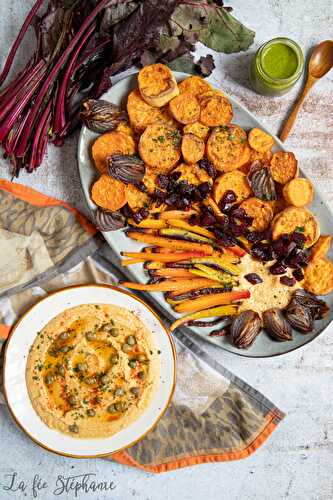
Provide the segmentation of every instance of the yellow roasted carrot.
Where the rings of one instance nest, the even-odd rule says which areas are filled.
[[[231,285],[235,282],[231,275],[228,274],[222,271],[219,271],[203,265],[197,264],[197,269],[190,269],[190,272],[195,275],[209,278],[224,284],[227,285]]]
[[[197,288],[201,286],[208,286],[212,281],[204,278],[196,280],[182,279],[167,279],[160,283],[150,284],[145,284],[129,282],[119,282],[123,286],[131,289],[145,291],[155,291],[164,292],[177,290],[186,291]]]
[[[157,229],[166,228],[167,226],[166,222],[162,220],[156,219],[149,219],[149,218],[144,220],[139,223],[135,223],[133,219],[129,219],[128,222],[130,225],[141,228],[153,229]]]
[[[187,211],[175,210],[166,211],[159,213],[159,219],[165,220],[172,219],[187,219],[192,215],[194,215],[198,213],[194,210],[192,209]]]
[[[170,327],[170,331],[173,332],[177,328],[191,321],[212,317],[227,316],[231,316],[236,314],[238,309],[237,305],[226,305],[222,306],[216,307],[191,314],[183,317],[175,321]]]
[[[195,243],[181,240],[166,238],[160,236],[156,236],[149,234],[142,233],[134,231],[128,231],[127,234],[132,239],[148,244],[156,245],[161,247],[165,247],[170,249],[170,251],[177,250],[186,250],[190,252],[200,252],[204,255],[210,255],[213,253],[213,249],[211,245],[203,243]]]
[[[211,207],[213,211],[214,215],[218,216],[219,217],[223,217],[224,219],[224,215],[223,213],[218,206],[214,200],[210,197],[208,197],[204,202],[205,205]]]
[[[160,269],[165,267],[165,263],[154,261],[148,261],[150,262],[145,262],[144,267],[145,269],[149,270],[153,270]]]
[[[169,219],[168,218],[167,222],[170,226],[175,227],[182,229],[187,230],[200,235],[205,236],[209,238],[214,239],[215,237],[214,233],[206,229],[196,225],[192,225],[188,223],[185,220]]]
[[[224,305],[236,301],[250,297],[250,292],[246,290],[242,291],[236,291],[221,293],[213,294],[205,296],[190,300],[187,300],[178,305],[175,309],[178,312],[195,312],[199,311],[215,306]]]

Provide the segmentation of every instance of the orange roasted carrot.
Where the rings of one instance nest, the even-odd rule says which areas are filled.
[[[168,262],[176,262],[186,260],[197,257],[197,252],[193,252],[167,253],[169,254],[163,253],[137,252],[122,252],[122,255],[131,259],[137,259],[143,262],[145,261]],[[205,256],[202,254],[201,252],[201,256]]]
[[[194,209],[186,211],[177,210],[173,210],[162,212],[158,214],[159,219],[165,220],[170,219],[187,219],[192,215],[198,214],[197,213]]]
[[[142,260],[140,259],[122,259],[121,261],[121,265],[126,267],[127,266],[136,264],[141,263],[142,263]]]
[[[171,268],[165,267],[165,268],[157,270],[154,272],[154,276],[169,278],[173,278],[175,277],[180,278],[184,278],[193,279],[194,277],[193,272],[192,274],[189,270],[182,268]]]
[[[211,245],[203,243],[195,243],[187,241],[168,238],[153,235],[134,231],[129,230],[127,233],[128,236],[134,240],[153,245],[169,248],[170,251],[177,250],[181,250],[194,251],[201,252],[206,255],[210,255],[213,253],[213,249]]]
[[[243,291],[236,291],[214,294],[209,295],[190,300],[186,300],[174,308],[178,312],[195,312],[210,308],[211,307],[221,305],[225,305],[238,300],[245,299],[250,297],[250,293],[247,289]]]
[[[228,251],[240,257],[243,257],[246,253],[247,252],[240,247],[236,245],[230,247],[228,247],[223,250]]]
[[[207,286],[212,283],[212,280],[208,280],[205,278],[195,280],[181,279],[167,279],[160,283],[152,284],[145,284],[129,282],[119,282],[123,286],[131,289],[145,291],[155,291],[164,292],[176,290],[186,291],[197,288],[201,286]]]

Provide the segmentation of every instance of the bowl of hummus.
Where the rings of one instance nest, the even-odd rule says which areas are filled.
[[[8,342],[5,354],[4,373],[5,393],[9,408],[18,424],[33,440],[47,449],[60,454],[78,457],[91,457],[107,455],[129,446],[145,436],[164,413],[172,396],[175,383],[175,349],[172,339],[157,316],[146,304],[129,293],[108,285],[92,285],[68,288],[47,296],[30,309],[15,326]]]

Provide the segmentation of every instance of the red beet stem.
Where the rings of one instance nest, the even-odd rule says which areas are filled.
[[[26,153],[29,141],[30,134],[37,116],[46,94],[49,89],[50,85],[54,85],[54,82],[58,74],[68,57],[80,41],[82,36],[98,14],[105,8],[109,0],[101,0],[101,1],[84,21],[76,35],[73,38],[57,62],[52,69],[39,92],[32,109],[23,132],[21,141],[16,153],[16,157],[24,157]]]
[[[32,70],[30,68],[28,74],[9,92],[5,99],[1,103],[0,118],[0,122],[2,122],[14,106],[20,105],[20,102],[25,92],[28,92],[34,85],[34,80],[38,74],[37,80],[40,84],[40,79],[42,75],[38,75],[39,71],[45,66],[45,62],[41,59]]]
[[[80,53],[85,44],[96,28],[95,22],[88,30],[82,39],[75,52],[65,71],[62,82],[57,95],[57,99],[55,109],[55,115],[53,123],[53,133],[56,135],[63,130],[66,124],[66,120],[65,103],[70,79],[73,73],[73,70],[77,62]]]
[[[31,155],[29,161],[30,166],[32,171],[37,167],[38,146],[42,141],[46,134],[47,128],[45,132],[45,125],[48,123],[50,116],[52,104],[52,98],[51,98],[45,108],[43,112],[39,121],[38,126],[35,131],[31,148]]]
[[[5,153],[9,156],[11,156],[15,150],[17,146],[20,135],[23,129],[28,117],[28,113],[26,113],[25,116],[20,115],[16,121],[13,127],[10,132],[7,136],[4,146]]]
[[[7,77],[10,70],[16,53],[18,48],[34,18],[39,9],[45,1],[43,0],[37,0],[27,16],[15,41],[8,55],[3,69],[0,75],[0,87]]]
[[[22,86],[27,78],[31,77],[31,67],[34,66],[34,56],[29,62],[25,68],[5,87],[0,91],[0,102],[2,106],[6,101],[7,99],[13,97]]]
[[[25,107],[29,102],[39,86],[41,82],[41,79],[44,75],[46,71],[45,65],[39,75],[35,75],[34,80],[30,84],[28,89],[23,89],[20,94],[26,94],[23,96],[17,96],[17,100],[18,104],[14,107],[1,125],[0,130],[0,143],[2,143],[7,136],[15,122]],[[26,123],[26,125],[29,120],[30,114]]]

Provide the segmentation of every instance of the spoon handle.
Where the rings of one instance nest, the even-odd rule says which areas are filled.
[[[297,100],[288,118],[284,124],[281,132],[280,133],[280,139],[283,143],[288,136],[291,130],[296,119],[298,113],[301,107],[306,96],[313,85],[315,83],[315,79],[309,77],[301,94]]]

